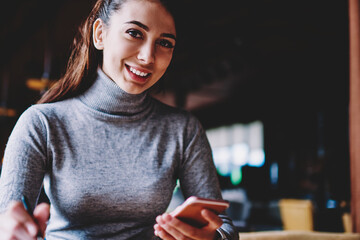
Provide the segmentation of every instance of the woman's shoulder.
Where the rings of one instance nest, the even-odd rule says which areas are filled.
[[[53,109],[55,104],[34,104],[29,106],[19,115],[13,130],[13,136],[22,136],[29,135],[33,134],[38,136],[46,134],[46,129],[49,122],[52,122]]]
[[[28,108],[24,110],[20,116],[21,118],[32,119],[36,118],[36,119],[45,117],[48,118],[57,115],[62,113],[60,112],[66,112],[71,110],[70,105],[71,104],[69,100],[63,100],[65,101],[61,101],[52,103],[48,103],[34,104],[29,106]]]

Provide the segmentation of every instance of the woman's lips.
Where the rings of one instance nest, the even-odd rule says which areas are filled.
[[[142,70],[126,65],[126,69],[127,69],[129,74],[134,81],[142,83],[146,82],[149,77],[150,77],[151,73],[146,71]]]

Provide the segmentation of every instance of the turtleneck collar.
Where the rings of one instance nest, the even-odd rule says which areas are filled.
[[[99,68],[97,72],[98,75],[97,78],[93,84],[85,93],[80,96],[80,100],[89,107],[98,111],[110,114],[120,115],[131,116],[142,113],[148,108],[151,101],[150,100],[146,91],[140,94],[130,94],[126,92],[122,89],[112,80]]]

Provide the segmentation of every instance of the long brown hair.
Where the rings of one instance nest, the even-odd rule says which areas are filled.
[[[41,98],[38,103],[56,102],[78,94],[83,91],[91,85],[91,81],[100,62],[101,58],[100,53],[96,51],[91,40],[92,38],[92,28],[93,22],[97,19],[95,18],[101,7],[103,0],[98,0],[86,20],[79,29],[77,36],[74,39],[72,51],[69,58],[67,68],[64,76],[53,85]],[[85,79],[89,79],[89,81],[81,81]]]
[[[43,95],[37,103],[47,103],[59,101],[79,95],[88,89],[94,81],[96,77],[97,68],[102,65],[102,51],[97,50],[93,44],[92,33],[93,24],[99,17],[105,25],[109,25],[110,18],[113,13],[121,8],[121,7],[127,0],[97,0],[92,10],[80,28],[78,34],[74,39],[72,52],[71,52],[65,74],[47,91]],[[173,8],[169,3],[173,1],[162,0],[158,0],[173,16],[175,19],[175,12]]]

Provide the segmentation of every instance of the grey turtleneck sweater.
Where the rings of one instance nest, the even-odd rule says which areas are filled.
[[[178,178],[184,197],[195,196],[221,199],[221,194],[209,146],[205,133],[198,121],[188,112],[165,105],[152,98],[146,93],[136,95],[125,93],[99,69],[97,80],[83,95],[60,102],[34,105],[30,107],[21,115],[10,136],[6,147],[0,182],[0,212],[4,211],[11,200],[19,200],[22,194],[27,195],[33,207],[36,203],[39,192],[43,183],[47,195],[51,203],[50,217],[46,233],[46,240],[61,239],[151,239],[156,216],[166,211]],[[229,218],[222,215],[224,223],[222,227],[233,239],[237,239],[237,233]]]

